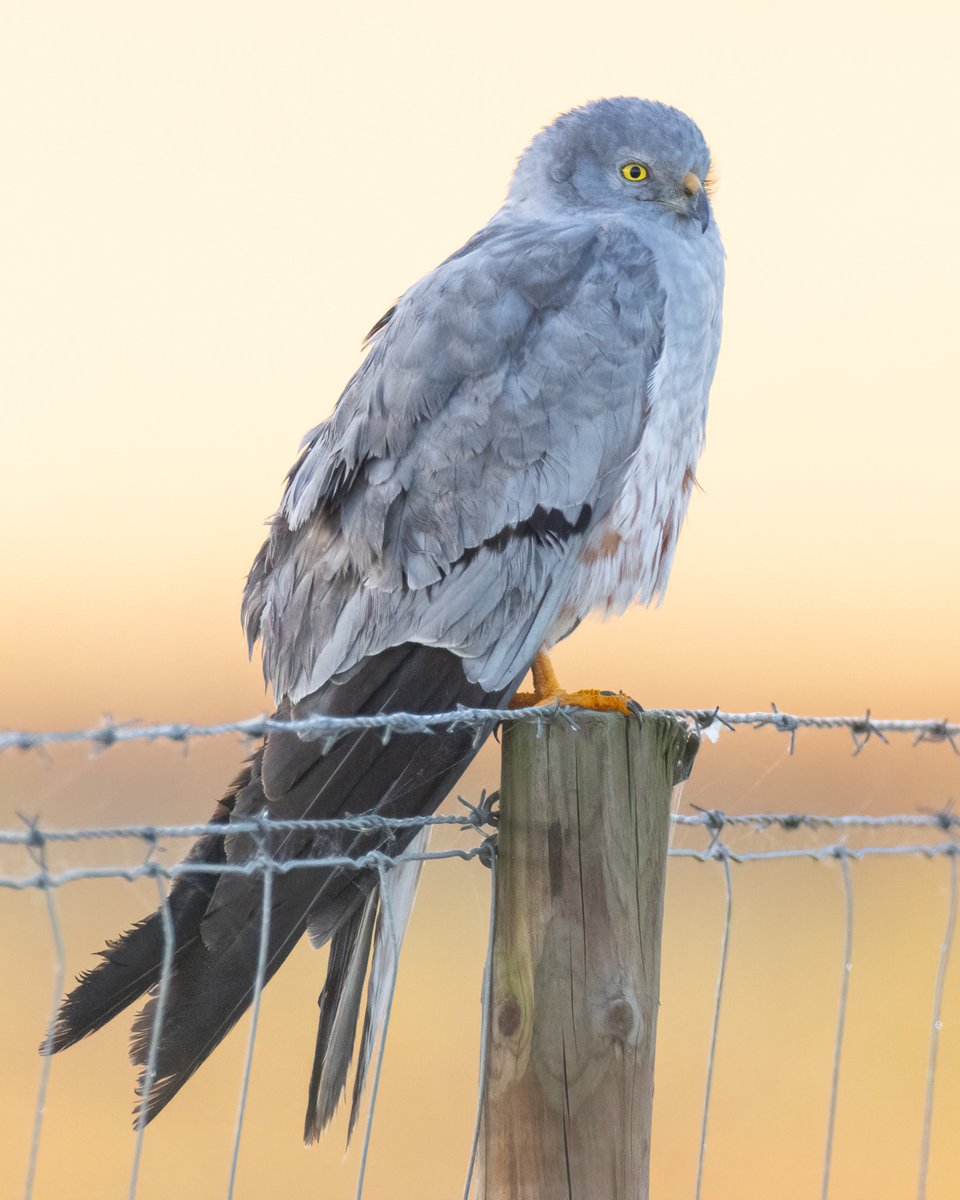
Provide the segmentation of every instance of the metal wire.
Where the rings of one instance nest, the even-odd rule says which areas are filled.
[[[158,985],[147,1058],[136,1125],[136,1141],[128,1195],[130,1200],[135,1200],[151,1091],[156,1077],[160,1038],[168,995],[173,963],[175,941],[173,919],[166,890],[158,873],[155,878],[158,895],[163,941],[160,979]]]
[[[268,857],[261,863],[255,860],[239,863],[218,863],[184,862],[169,866],[149,862],[133,867],[90,867],[70,869],[57,874],[0,875],[0,887],[18,891],[33,888],[56,888],[82,880],[101,879],[121,879],[131,882],[142,878],[159,876],[168,880],[200,874],[253,876],[268,868],[272,873],[284,874],[303,869],[334,868],[359,872],[379,869],[383,865],[458,859],[466,861],[483,854],[482,845],[468,848],[402,854],[395,857],[376,851],[354,858],[346,856],[324,856],[306,859],[279,860]],[[917,844],[852,848],[844,844],[755,852],[735,852],[724,846],[716,846],[703,850],[673,847],[669,851],[670,858],[690,858],[702,862],[716,860],[740,863],[794,859],[824,861],[844,856],[854,859],[917,856],[931,859],[960,854],[960,841],[932,844]]]
[[[379,868],[380,903],[385,932],[390,941],[392,949],[390,977],[383,1023],[378,1046],[375,1072],[373,1078],[357,1183],[356,1200],[362,1200],[371,1143],[374,1119],[382,1072],[387,1037],[399,970],[400,938],[394,918],[392,884],[382,863]]]
[[[0,830],[0,844],[31,846],[39,836],[45,842],[75,842],[91,840],[137,838],[150,842],[163,838],[182,838],[191,839],[202,836],[228,837],[240,833],[248,833],[255,836],[263,833],[263,821],[236,820],[226,824],[199,823],[180,825],[133,825],[61,830],[41,830],[37,822],[31,821],[26,829]],[[269,818],[269,829],[276,831],[310,830],[317,832],[340,832],[347,831],[388,833],[445,824],[463,827],[478,826],[479,818],[473,815],[423,815],[406,818],[389,818],[372,813],[349,817],[317,820],[305,819],[286,820]],[[480,811],[473,807],[472,814]]]
[[[834,1141],[842,1053],[848,1000],[850,975],[852,967],[852,946],[854,915],[854,900],[849,868],[848,856],[844,853],[839,856],[844,892],[844,940],[837,1023],[831,1078],[831,1082],[821,1192],[822,1200],[828,1200]]]
[[[810,813],[728,813],[720,809],[702,809],[693,814],[671,814],[671,820],[677,827],[701,827],[715,833],[726,827],[745,827],[761,832],[774,828],[789,832],[799,829],[876,829],[921,828],[943,831],[960,828],[960,814],[948,809],[936,812],[871,816],[862,814],[842,815],[821,815]],[[221,838],[247,833],[255,836],[263,832],[263,822],[238,820],[225,824],[198,823],[178,825],[137,825],[45,830],[34,820],[24,829],[0,829],[0,845],[34,845],[39,837],[45,842],[80,842],[92,840],[140,839],[148,843],[163,839],[192,839],[208,835]],[[470,815],[438,815],[390,818],[373,813],[341,818],[319,819],[269,819],[269,829],[283,832],[305,830],[319,833],[353,831],[391,833],[440,825],[450,825],[460,828],[483,828],[489,825],[481,817],[482,809],[470,805]]]
[[[183,862],[168,867],[151,862],[132,867],[90,867],[70,869],[57,874],[0,875],[0,887],[15,890],[46,887],[55,888],[82,880],[101,879],[122,879],[131,882],[142,878],[159,876],[168,880],[199,874],[254,876],[267,869],[276,874],[284,874],[303,869],[333,868],[357,871],[378,870],[384,865],[457,859],[468,861],[484,853],[482,845],[468,848],[403,854],[393,857],[377,850],[353,859],[347,856],[324,856],[306,859],[279,860],[267,857],[262,864],[258,860],[219,864],[195,862]],[[825,861],[843,856],[855,858],[918,856],[930,859],[960,854],[960,842],[852,848],[844,844],[757,852],[734,852],[724,845],[702,850],[672,847],[669,852],[670,858],[689,858],[704,862],[719,860],[741,863],[795,859]]]
[[[43,891],[55,952],[54,988],[47,1033],[43,1044],[41,1072],[34,1113],[34,1123],[32,1132],[24,1191],[24,1200],[31,1200],[35,1181],[41,1136],[52,1063],[52,1052],[58,1012],[65,978],[65,949],[55,895],[46,883],[47,871],[45,848],[42,840],[32,844],[31,854],[40,867],[39,886]]]
[[[918,1200],[925,1200],[931,1137],[936,1073],[938,1059],[939,1037],[942,1025],[941,1015],[946,976],[957,922],[958,898],[958,872],[957,857],[953,856],[950,861],[950,888],[945,932],[940,947],[934,994],[933,1012],[925,1091],[918,1186]]]
[[[188,723],[159,723],[144,725],[107,719],[98,726],[86,729],[59,731],[8,730],[0,732],[0,752],[10,749],[26,750],[83,742],[104,749],[123,742],[163,740],[184,743],[194,739],[235,734],[257,740],[272,732],[288,731],[319,738],[331,745],[346,734],[375,731],[386,741],[394,734],[414,734],[435,731],[452,731],[472,728],[483,734],[504,721],[525,721],[541,726],[557,720],[573,726],[590,714],[579,708],[550,705],[513,709],[460,708],[444,713],[427,714],[403,712],[347,717],[314,716],[288,721],[264,715],[237,721],[203,725]],[[832,716],[798,715],[780,711],[774,703],[770,711],[730,712],[718,709],[647,709],[649,715],[668,715],[687,720],[712,739],[722,730],[738,727],[769,728],[788,734],[792,753],[799,730],[843,729],[850,733],[856,754],[874,737],[886,743],[888,735],[913,735],[915,742],[945,742],[960,756],[960,724],[943,719],[874,719],[869,709],[863,716]]]
[[[476,1166],[482,1125],[492,1006],[494,937],[496,925],[497,876],[497,860],[496,849],[491,844],[489,859],[485,859],[490,867],[490,900],[487,944],[482,986],[480,1054],[478,1094],[470,1154],[463,1192],[463,1200],[468,1200]]]
[[[717,856],[723,864],[725,889],[725,911],[721,940],[720,956],[715,994],[715,1001],[707,1063],[695,1192],[695,1200],[701,1200],[709,1115],[711,1101],[722,1000],[725,986],[733,905],[732,881],[728,856],[722,847],[716,847]]]
[[[262,852],[262,844],[258,861],[263,873],[263,886],[257,962],[253,990],[251,1022],[242,1079],[228,1183],[227,1200],[233,1200],[241,1139],[245,1116],[254,1051],[258,1029],[262,994],[265,981],[267,966],[274,871],[271,863]]]

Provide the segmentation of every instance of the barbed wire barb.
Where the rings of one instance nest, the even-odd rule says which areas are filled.
[[[919,731],[914,741],[914,746],[923,742],[947,742],[956,756],[960,756],[960,747],[957,740],[958,728],[956,724],[951,725],[945,718],[942,722],[930,722],[930,727]]]

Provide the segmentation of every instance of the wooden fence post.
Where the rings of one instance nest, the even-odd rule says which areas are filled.
[[[485,1200],[647,1200],[663,899],[672,786],[687,776],[699,741],[686,725],[669,717],[585,713],[577,718],[578,730],[556,721],[542,728],[520,722],[504,727],[492,977],[478,1194]]]

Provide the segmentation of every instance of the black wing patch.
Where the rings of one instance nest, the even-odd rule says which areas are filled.
[[[378,334],[385,328],[396,312],[399,301],[389,308],[387,312],[383,314],[366,335],[362,342],[361,349],[366,350]]]

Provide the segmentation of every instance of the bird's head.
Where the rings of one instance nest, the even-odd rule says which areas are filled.
[[[685,226],[705,233],[711,218],[710,200],[707,194],[711,155],[699,127],[681,111],[657,102],[633,98],[602,99],[566,113],[538,134],[519,160],[510,188],[509,203],[546,213],[557,213],[573,207],[605,211],[659,212],[680,216]]]

